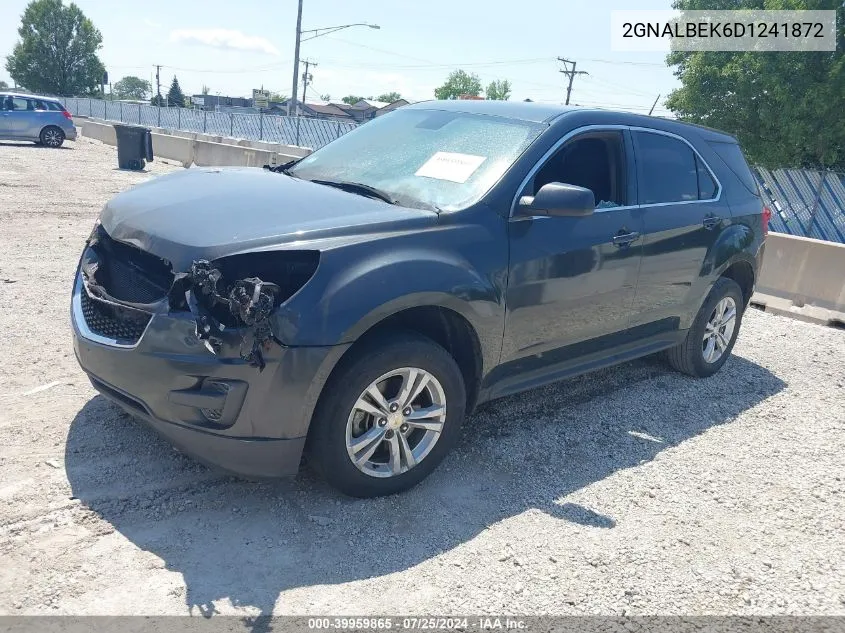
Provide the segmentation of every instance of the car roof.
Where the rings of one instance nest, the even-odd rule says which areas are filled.
[[[548,122],[569,111],[579,109],[574,107],[530,102],[520,102],[489,100],[462,100],[434,100],[419,102],[405,106],[401,109],[423,109],[449,111],[497,116],[532,122]]]
[[[680,134],[693,130],[705,139],[727,142],[737,142],[735,137],[722,131],[695,124],[662,117],[657,117],[609,109],[527,102],[498,101],[494,100],[457,99],[459,100],[433,100],[415,103],[401,108],[406,109],[437,110],[497,116],[530,122],[542,122],[549,123],[565,115],[577,112],[593,112],[599,114],[610,123],[635,127],[639,126],[672,131]]]

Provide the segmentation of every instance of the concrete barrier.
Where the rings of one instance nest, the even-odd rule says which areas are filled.
[[[152,136],[153,152],[154,156],[177,161],[187,168],[194,164],[195,150],[195,140],[188,138],[153,132]]]
[[[238,166],[259,167],[274,162],[275,152],[242,147],[235,145],[195,140],[193,144],[193,163],[199,166]]]
[[[808,238],[775,233],[770,233],[767,239],[764,259],[752,303],[766,310],[810,321],[845,327],[845,245]]]
[[[194,164],[201,166],[262,166],[266,164],[281,164],[308,155],[310,150],[281,144],[226,138],[198,133],[169,130],[151,127],[154,156],[177,161],[185,167],[189,167]],[[100,120],[87,119],[78,121],[78,126],[82,131],[82,135],[115,146],[116,138],[114,124]]]
[[[114,146],[116,145],[116,134],[115,129],[112,124],[90,119],[80,120],[78,126],[82,131],[82,135],[86,137],[95,139],[107,144]]]

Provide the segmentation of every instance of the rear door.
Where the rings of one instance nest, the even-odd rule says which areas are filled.
[[[690,143],[681,137],[667,132],[637,128],[632,131],[637,165],[639,202],[643,220],[644,233],[642,262],[632,310],[632,327],[650,325],[637,330],[643,337],[688,326],[689,317],[697,312],[700,302],[701,286],[697,282],[700,278],[707,254],[731,216],[728,205],[721,197],[721,187],[713,172]]]

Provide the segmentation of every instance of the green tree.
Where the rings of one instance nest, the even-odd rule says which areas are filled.
[[[507,80],[496,80],[488,84],[485,93],[488,100],[509,100],[511,93],[511,83]]]
[[[154,95],[151,99],[150,101],[151,105],[156,106],[164,106],[166,105],[166,101],[164,96]]]
[[[0,90],[4,90],[9,88],[8,83],[4,81],[0,80]]]
[[[284,102],[288,100],[288,95],[284,93],[276,93],[271,91],[269,100],[272,102],[276,102],[279,103]]]
[[[371,101],[372,97],[366,97],[351,95],[349,95],[342,98],[342,102],[343,102],[349,105],[353,105],[363,99],[367,99]]]
[[[394,91],[377,96],[375,100],[380,102],[391,103],[402,99],[401,93]]]
[[[208,85],[203,84],[202,86],[201,93],[203,95],[208,95],[210,92],[210,87],[206,86]]]
[[[480,79],[475,73],[468,73],[459,69],[450,73],[445,83],[441,86],[435,89],[434,93],[436,98],[441,100],[452,99],[457,99],[464,95],[477,97],[482,93],[482,87]]]
[[[150,82],[135,76],[126,76],[114,84],[113,89],[115,98],[119,99],[146,100],[152,91]]]
[[[184,95],[180,87],[177,77],[174,75],[172,82],[167,94],[167,104],[172,107],[176,106],[180,107],[184,107],[185,103]]]
[[[331,99],[331,95],[329,94],[321,94],[320,96],[320,100],[323,101],[329,102]]]
[[[818,167],[845,168],[845,119],[842,115],[842,98],[845,93],[845,11],[840,0],[675,0],[672,7],[682,10],[761,8],[770,9],[837,9],[837,51],[830,52],[672,52],[666,59],[683,86],[669,94],[665,105],[681,119],[721,129],[734,134],[741,142],[750,162],[770,167]]]
[[[62,0],[34,0],[25,8],[18,32],[20,40],[6,60],[6,69],[15,82],[35,92],[43,92],[64,95],[90,94],[98,91],[105,69],[97,54],[102,44],[102,35],[75,4],[63,5]]]

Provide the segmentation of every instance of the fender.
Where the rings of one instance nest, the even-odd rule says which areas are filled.
[[[739,260],[748,261],[756,271],[755,263],[751,254],[752,250],[750,247],[755,239],[754,231],[745,224],[735,223],[728,226],[719,236],[705,257],[701,273],[701,277],[713,277],[709,280],[711,285],[729,266]]]
[[[277,331],[284,344],[291,346],[339,345],[351,343],[380,321],[406,309],[422,306],[434,306],[447,308],[463,316],[476,331],[481,348],[484,367],[494,366],[499,361],[504,323],[504,286],[506,282],[506,248],[473,248],[472,261],[451,244],[445,243],[441,249],[418,244],[419,240],[411,236],[406,245],[383,252],[379,244],[369,243],[323,252],[317,274],[304,288],[279,310]],[[453,242],[443,233],[467,233],[459,229],[438,234],[446,242]],[[501,270],[486,277],[478,270]],[[502,259],[491,265],[489,259]]]
[[[757,264],[752,254],[754,249],[750,248],[756,238],[753,230],[748,226],[742,223],[732,223],[722,231],[706,255],[698,278],[695,283],[694,291],[699,300],[688,315],[682,320],[681,328],[685,329],[690,327],[715,282],[732,265],[740,261],[746,262],[752,266],[756,278],[758,273]]]

